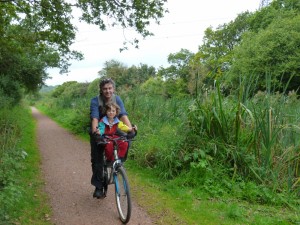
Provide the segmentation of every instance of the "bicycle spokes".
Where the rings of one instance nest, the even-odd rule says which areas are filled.
[[[114,174],[115,186],[115,194],[117,206],[120,218],[123,223],[127,223],[129,221],[131,214],[131,202],[129,188],[127,177],[125,171],[123,167],[119,167],[117,173]]]

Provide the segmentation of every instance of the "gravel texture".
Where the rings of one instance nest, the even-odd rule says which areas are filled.
[[[90,183],[91,174],[90,151],[89,143],[81,140],[74,136],[47,117],[39,112],[36,108],[32,108],[32,113],[37,122],[37,138],[41,156],[41,168],[45,181],[45,191],[49,197],[49,203],[52,209],[51,221],[57,225],[109,225],[122,224],[119,219],[114,196],[114,187],[111,185],[109,186],[108,195],[105,199],[96,199],[92,197],[94,188]],[[142,224],[140,225],[155,224],[143,209],[133,202],[133,207],[131,219],[128,224],[135,225]]]

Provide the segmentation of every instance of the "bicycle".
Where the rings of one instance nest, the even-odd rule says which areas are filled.
[[[131,202],[130,189],[126,172],[123,164],[121,160],[118,155],[118,148],[119,150],[118,142],[119,140],[128,142],[134,139],[129,139],[124,136],[116,137],[104,136],[103,141],[99,144],[106,144],[112,141],[113,143],[113,150],[114,160],[111,162],[107,162],[105,154],[103,154],[104,160],[103,172],[104,176],[103,187],[104,185],[104,196],[106,196],[108,188],[108,185],[115,184],[115,197],[120,220],[125,224],[129,222],[131,215],[132,206]]]

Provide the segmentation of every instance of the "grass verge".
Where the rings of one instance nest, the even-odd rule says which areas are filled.
[[[178,224],[182,225],[187,224],[218,225],[233,225],[237,224],[262,225],[281,225],[300,224],[300,217],[299,212],[288,209],[263,205],[253,204],[246,202],[236,200],[234,196],[230,196],[219,198],[212,198],[199,188],[189,188],[178,185],[179,181],[172,181],[160,180],[154,170],[137,166],[135,162],[128,160],[126,164],[132,195],[135,201],[149,213],[155,224]],[[54,119],[58,124],[72,132],[68,126],[55,117]],[[88,140],[88,135],[79,135],[84,140]],[[43,113],[51,117],[46,110],[42,110]]]
[[[211,198],[203,191],[196,188],[189,188],[176,185],[171,181],[163,181],[158,178],[154,171],[148,168],[140,168],[133,162],[129,160],[126,165],[131,187],[132,195],[139,205],[146,209],[150,215],[154,218],[157,224],[192,224],[215,225],[233,225],[237,224],[266,225],[281,225],[300,224],[300,216],[299,212],[285,208],[276,207],[247,203],[249,202],[238,201],[233,197],[215,198]]]
[[[22,195],[19,201],[14,206],[13,211],[13,215],[15,219],[14,224],[31,225],[33,224],[38,225],[45,225],[50,224],[50,212],[51,214],[50,206],[46,203],[49,202],[47,197],[43,190],[44,185],[44,181],[41,174],[40,168],[40,164],[41,160],[37,144],[36,133],[36,123],[33,118],[30,109],[24,109],[22,116],[18,118],[22,129],[21,138],[18,147],[22,149],[26,152],[26,157],[24,161],[24,165],[22,170],[20,171],[18,179],[19,181],[18,183],[21,195]]]

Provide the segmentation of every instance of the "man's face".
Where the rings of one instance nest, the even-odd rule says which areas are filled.
[[[114,89],[113,84],[109,83],[105,84],[102,88],[102,93],[104,97],[108,100],[110,100],[114,92]]]

